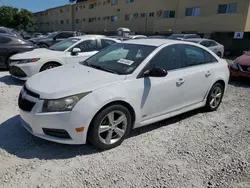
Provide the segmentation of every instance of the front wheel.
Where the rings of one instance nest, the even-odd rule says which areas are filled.
[[[206,109],[209,111],[213,111],[218,110],[216,109],[220,106],[224,93],[224,88],[222,84],[221,83],[217,83],[215,84],[214,84],[209,93],[207,99],[206,105]]]
[[[60,66],[58,64],[54,63],[50,63],[46,64],[42,67],[40,72],[54,68]]]
[[[131,115],[128,109],[121,105],[113,105],[104,109],[95,116],[97,117],[94,118],[89,131],[88,135],[88,139],[93,145],[102,150],[105,150],[113,148],[121,144],[128,134],[131,128],[132,121],[131,116]]]

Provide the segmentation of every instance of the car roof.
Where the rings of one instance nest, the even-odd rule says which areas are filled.
[[[159,47],[160,46],[164,44],[168,44],[181,43],[179,42],[174,40],[164,39],[157,39],[145,38],[145,39],[129,40],[123,42],[123,43],[130,44],[146,45]]]
[[[81,36],[76,36],[72,38],[76,38],[81,39],[84,40],[82,39],[95,38],[106,38],[106,36],[104,35],[83,35]]]

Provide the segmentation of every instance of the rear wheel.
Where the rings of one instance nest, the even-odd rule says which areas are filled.
[[[48,63],[46,64],[42,67],[40,72],[54,68],[60,66],[59,64],[55,63]]]
[[[207,99],[206,105],[206,109],[210,111],[214,111],[218,109],[217,108],[220,106],[224,93],[224,87],[221,83],[218,83],[214,84],[209,93]]]
[[[129,110],[123,106],[121,105],[113,105],[104,109],[95,116],[97,117],[94,118],[89,131],[88,135],[88,139],[93,145],[102,150],[105,150],[113,148],[121,144],[128,134],[130,130],[132,122],[131,116]]]

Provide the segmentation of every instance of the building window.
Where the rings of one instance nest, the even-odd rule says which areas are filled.
[[[163,18],[175,18],[175,11],[164,11],[163,16]]]
[[[63,9],[60,9],[60,13],[63,13]]]
[[[102,20],[100,19],[102,18],[98,17],[98,21]]]
[[[66,9],[68,13],[69,11],[70,13],[70,8],[69,7]]]
[[[69,24],[69,20],[66,20],[66,23]]]
[[[141,18],[145,18],[146,16],[146,14],[145,13],[141,13]]]
[[[133,18],[133,14],[127,14],[126,13],[125,18],[126,21],[134,19]]]
[[[126,0],[126,3],[130,3],[134,2],[134,0]]]
[[[230,4],[222,4],[218,6],[218,14],[234,13],[238,12],[237,11],[237,3],[232,3]]]
[[[118,16],[111,16],[111,22],[116,22],[118,20]]]
[[[118,4],[118,0],[111,0],[111,5],[117,5]]]
[[[79,24],[80,23],[80,19],[76,19],[76,24]]]
[[[76,7],[76,11],[80,10],[79,9],[79,7]]]
[[[93,9],[94,8],[94,4],[89,4],[89,9]]]
[[[186,8],[186,16],[200,16],[200,8],[199,7],[196,7],[192,8]]]
[[[61,24],[64,24],[64,20],[61,20]]]
[[[154,17],[154,12],[150,12],[152,13],[149,13],[149,17]]]

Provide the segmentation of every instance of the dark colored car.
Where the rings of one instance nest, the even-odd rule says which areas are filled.
[[[5,34],[10,35],[21,38],[23,37],[15,30],[10,28],[4,27],[0,27],[0,34]]]
[[[172,35],[168,37],[168,39],[177,40],[183,40],[193,38],[201,38],[199,35],[195,34],[172,34]]]
[[[10,35],[4,34],[0,34],[0,68],[9,68],[10,57],[15,54],[19,53],[34,50],[32,49],[36,48],[34,44],[30,43],[30,42],[20,38]]]
[[[70,37],[78,36],[82,35],[78,32],[74,31],[57,31],[59,32],[54,32],[48,35],[48,36],[36,38],[29,39],[29,41],[30,41],[42,48],[48,48],[53,45],[61,41]]]
[[[250,51],[246,52],[243,52],[245,53],[241,56],[235,59],[231,65],[230,66],[230,71],[231,77],[243,77],[250,78]]]

